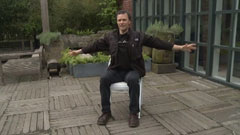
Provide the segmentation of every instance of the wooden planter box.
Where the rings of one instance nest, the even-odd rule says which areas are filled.
[[[70,69],[70,74],[72,73],[73,76],[77,78],[85,77],[98,76],[102,75],[107,68],[108,64],[109,63],[90,63],[86,64],[78,64],[71,67],[70,65],[69,71]]]
[[[87,64],[83,64],[71,65],[67,65],[67,68],[70,74],[71,75],[72,75],[77,78],[86,77],[97,76],[101,76],[107,68],[108,67],[108,63],[89,63]],[[151,70],[151,59],[148,59],[150,60],[145,61],[145,66],[146,72],[150,72]]]

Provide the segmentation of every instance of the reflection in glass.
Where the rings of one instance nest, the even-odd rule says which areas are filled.
[[[140,18],[136,19],[136,30],[139,31],[141,30],[140,19],[138,19]]]
[[[143,18],[144,14],[143,12],[146,11],[146,7],[145,4],[146,6],[145,1],[141,0],[141,11],[142,11],[141,15]]]
[[[136,17],[139,17],[140,15],[140,0],[136,0],[136,8],[135,6],[136,13]]]
[[[196,25],[195,21],[196,17],[194,16],[192,16],[191,19],[191,30],[190,41],[195,41],[196,39],[195,40],[196,32]]]
[[[235,52],[234,55],[233,71],[232,73],[231,82],[235,83],[240,85],[240,52]]]
[[[181,4],[180,2],[182,1],[178,0],[174,0],[174,14],[179,14],[180,12],[180,8],[179,8]]]
[[[196,7],[197,1],[195,0],[191,0],[191,12],[196,12],[197,10],[197,5]]]
[[[199,40],[201,42],[207,42],[208,38],[208,15],[204,15],[200,17],[200,34],[199,37],[200,35]]]
[[[200,2],[201,8],[200,8],[202,12],[204,11],[208,11],[209,9],[209,0],[200,0]]]
[[[145,31],[146,29],[146,20],[147,19],[143,18],[141,20],[141,31]]]
[[[153,7],[153,0],[148,0],[148,16],[152,16],[153,14],[153,9],[152,11]]]
[[[229,46],[230,42],[230,34],[231,30],[230,32],[231,20],[230,22],[231,18],[231,14],[224,14],[222,15],[217,15],[216,17],[215,32],[215,40],[214,44],[221,45],[225,45]]]
[[[184,61],[184,67],[192,70],[194,69],[195,62],[195,58],[196,54],[195,51],[190,53],[189,52],[185,52],[185,56],[184,54],[185,58],[184,59],[185,63]]]
[[[239,47],[240,49],[240,12],[238,15],[237,28],[236,41],[235,47]],[[240,3],[240,2],[239,1],[239,3]]]
[[[207,47],[203,46],[199,46],[198,51],[199,51],[198,54],[199,55],[198,60],[198,69],[197,70],[201,72],[205,73],[206,69],[207,59]]]
[[[222,49],[216,48],[214,51],[213,69],[213,75],[214,77],[226,80],[227,71],[228,57],[228,51],[226,49]]]

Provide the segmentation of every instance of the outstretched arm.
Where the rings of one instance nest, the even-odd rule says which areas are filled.
[[[82,49],[77,49],[79,50],[70,50],[69,54],[72,56],[77,56],[77,55],[82,53]]]
[[[172,50],[179,51],[179,50],[182,51],[191,52],[192,50],[196,50],[196,44],[192,44],[178,45],[174,44],[173,48],[172,49]]]

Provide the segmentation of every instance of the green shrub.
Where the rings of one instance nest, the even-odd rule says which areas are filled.
[[[48,45],[49,45],[54,41],[58,39],[61,34],[60,32],[45,32],[43,33],[42,33],[38,35],[37,34],[37,39],[39,39],[41,44]]]
[[[170,27],[162,22],[161,21],[157,22],[157,20],[155,23],[151,25],[147,28],[146,33],[152,36],[154,36],[158,37],[158,36],[163,34],[165,33],[169,33],[175,35],[173,36],[178,36],[182,31],[183,33],[183,29],[180,25],[176,24],[175,24]]]
[[[79,64],[94,63],[101,63],[108,62],[110,58],[109,56],[104,54],[105,53],[99,52],[97,53],[90,58],[84,58],[80,56],[82,55],[73,56],[69,55],[69,53],[70,49],[66,49],[62,52],[62,56],[60,60],[60,63],[65,64],[69,64],[74,65]]]

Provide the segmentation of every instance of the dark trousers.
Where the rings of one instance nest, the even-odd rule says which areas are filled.
[[[119,82],[125,81],[127,84],[129,88],[130,106],[129,104],[130,113],[138,113],[139,111],[139,90],[140,92],[139,81],[140,77],[138,72],[134,70],[127,71],[121,70],[107,70],[105,74],[101,76],[100,83],[101,102],[102,108],[102,112],[111,112],[110,105],[110,95],[111,97],[110,85],[114,83]]]

